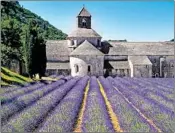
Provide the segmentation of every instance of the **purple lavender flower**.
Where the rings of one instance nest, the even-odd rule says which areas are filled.
[[[44,86],[44,84],[43,83],[39,83],[37,84],[31,85],[24,88],[18,89],[18,90],[7,93],[4,94],[0,96],[1,102],[1,104],[5,104],[5,103],[13,101],[14,99],[20,96],[25,94],[26,93],[32,92],[33,91],[39,88]]]
[[[7,124],[3,126],[2,127],[2,131],[5,132],[9,132],[13,131],[18,132],[33,132],[36,128],[44,119],[47,115],[49,111],[53,110],[55,107],[60,101],[76,84],[76,82],[81,78],[73,78],[73,79],[67,82],[53,91],[47,95],[38,100],[37,102],[25,109],[21,112],[17,114],[9,120]]]
[[[111,104],[114,111],[118,117],[121,128],[126,132],[156,132],[156,130],[141,116],[139,114],[132,106],[127,103],[121,95],[117,93],[115,89],[113,87],[111,83],[112,82],[116,82],[114,81],[109,82],[107,79],[112,78],[110,77],[109,77],[106,79],[103,77],[99,77],[99,79],[101,83],[102,84],[107,96],[109,101]]]
[[[169,132],[174,130],[173,122],[175,119],[174,112],[168,108],[153,100],[144,96],[145,95],[138,91],[138,89],[142,89],[143,88],[132,89],[128,87],[133,85],[131,84],[133,83],[127,84],[126,84],[123,82],[122,81],[126,79],[117,80],[109,79],[118,89],[124,96],[128,98],[128,100],[134,104],[138,109],[150,119],[152,119],[155,124],[164,132]]]
[[[73,126],[76,120],[76,118],[78,114],[81,104],[81,103],[83,99],[83,94],[88,81],[89,77],[85,76],[87,77],[83,77],[80,81],[79,80],[75,87],[74,86],[71,90],[64,98],[56,107],[51,114],[47,117],[45,121],[42,125],[40,129],[38,129],[38,132],[70,132],[73,130]]]
[[[2,123],[0,124],[4,125],[10,116],[14,114],[15,112],[20,111],[27,106],[32,103],[36,101],[40,98],[52,91],[57,87],[61,85],[66,82],[63,80],[58,80],[57,82],[47,85],[43,87],[39,88],[36,90],[30,93],[28,93],[24,95],[20,96],[14,100],[13,101],[13,102],[8,104],[2,105],[1,110],[1,121]]]
[[[82,128],[83,132],[115,132],[114,130],[108,114],[105,104],[104,100],[99,89],[99,84],[98,86],[97,79],[95,77],[91,77],[90,84],[90,88],[89,93],[87,99],[87,105],[84,114],[84,116],[82,124]]]

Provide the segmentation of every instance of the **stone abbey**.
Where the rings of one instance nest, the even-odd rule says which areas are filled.
[[[77,17],[77,28],[68,35],[67,40],[47,40],[46,45],[47,65],[46,72],[49,74],[59,74],[77,76],[91,75],[98,76],[104,76],[137,77],[174,77],[174,42],[128,42],[125,40],[121,40],[101,41],[102,37],[92,28],[91,21],[92,17],[90,13],[83,7]]]

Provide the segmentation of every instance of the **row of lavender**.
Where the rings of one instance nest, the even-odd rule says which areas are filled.
[[[29,85],[25,87],[23,87],[9,91],[0,95],[1,101],[1,125],[5,125],[10,118],[12,117],[19,116],[15,114],[17,114],[22,111],[23,113],[25,109],[31,107],[35,104],[36,104],[36,101],[45,97],[49,94],[54,92],[54,91],[60,87],[66,82],[65,79],[68,80],[70,80],[73,78],[70,76],[66,77],[64,77],[64,79],[61,79],[56,82],[47,85],[41,82],[38,82],[32,85]]]
[[[1,91],[0,95],[6,93],[18,90],[19,89],[24,89],[28,87],[30,87],[37,84],[37,85],[40,84],[38,85],[43,84],[48,84],[48,82],[46,81],[35,81],[28,83],[26,81],[26,85],[25,83],[23,87],[19,86],[7,87],[0,88],[0,93]],[[66,78],[70,78],[71,76],[64,77],[63,75],[58,75],[60,76],[56,75],[52,75],[49,77],[53,78],[62,79]]]
[[[120,125],[123,130],[129,132],[152,132],[163,131],[170,132],[174,130],[171,124],[167,126],[168,123],[172,123],[174,118],[173,111],[165,108],[162,112],[160,109],[159,114],[163,116],[166,111],[170,114],[170,117],[163,120],[169,119],[169,121],[163,124],[161,120],[157,122],[150,117],[146,112],[145,114],[147,108],[143,109],[139,108],[136,103],[140,101],[144,101],[142,106],[150,107],[152,111],[149,113],[153,115],[156,113],[152,105],[161,109],[162,105],[152,99],[148,102],[141,94],[141,96],[130,93],[129,88],[134,86],[138,88],[142,87],[133,83],[129,84],[124,84],[124,82],[129,82],[124,79],[114,79],[110,77],[106,79],[103,77],[98,77],[103,86],[115,113],[118,116]],[[83,118],[81,127],[83,132],[114,132],[114,129],[108,114],[108,110],[106,108],[106,103],[105,103],[98,86],[96,77],[90,77],[90,86],[87,99],[87,103]],[[74,126],[80,105],[80,101],[82,100],[82,95],[79,95],[80,97],[79,101],[73,102],[74,100],[63,102],[57,108],[50,116],[48,119],[41,127],[38,131],[50,132],[67,132],[72,131],[73,127]],[[76,94],[74,98],[76,99],[79,89],[74,89],[76,90],[72,90]],[[136,96],[138,97],[136,102],[132,101],[130,98]],[[129,92],[128,95],[124,95],[122,89],[126,90]],[[123,87],[128,88],[126,89],[122,88],[122,84],[127,85]],[[116,90],[114,86],[120,89]],[[164,124],[164,127],[159,125]],[[114,83],[117,82],[118,86]],[[84,84],[82,90],[85,87]]]
[[[48,132],[63,132],[72,131],[76,123],[76,118],[79,112],[80,107],[83,99],[83,95],[85,87],[89,78],[89,77],[80,78],[78,77],[72,79],[66,83],[62,85],[61,80],[52,84],[47,86],[46,89],[42,88],[43,89],[39,88],[32,92],[23,94],[19,95],[21,96],[16,95],[12,96],[16,98],[12,101],[14,102],[4,103],[1,111],[3,123],[2,127],[2,131],[7,132],[12,132],[31,132],[36,131],[43,132],[41,131]],[[84,124],[83,130],[90,131],[114,131],[112,128],[109,117],[106,110],[104,101],[100,93],[98,85],[95,76],[90,81],[90,92],[88,96],[88,102],[85,113],[87,115],[83,118],[88,118],[83,121]],[[98,105],[98,112],[91,110],[96,108]],[[43,95],[44,90],[47,90],[47,94]],[[96,122],[96,118],[98,119],[98,121],[95,126],[93,123]],[[92,94],[96,93],[97,97]],[[95,120],[93,115],[97,115],[96,116]],[[48,93],[49,89],[50,90],[52,92]],[[96,102],[93,102],[94,97]],[[55,87],[60,85],[60,87]],[[39,100],[40,95],[41,97]],[[53,91],[51,89],[52,87]]]
[[[49,85],[41,86],[35,89],[30,89],[30,87],[24,91],[21,89],[14,90],[3,95],[3,103],[1,112],[2,116],[2,131],[6,132],[10,131],[21,132],[27,131],[31,132],[35,131],[40,132],[68,132],[73,131],[82,102],[85,88],[90,77],[87,76],[82,78],[78,77],[73,78],[69,77],[65,80],[59,80],[56,82]],[[98,77],[103,87],[115,113],[119,120],[120,126],[124,131],[133,132],[152,132],[161,131],[168,132],[175,131],[173,126],[174,117],[174,113],[172,109],[173,99],[171,96],[173,89],[169,83],[168,79],[165,84],[162,84],[157,81],[152,81],[148,79],[144,79],[116,78],[114,79],[110,77],[106,79],[103,77]],[[87,104],[85,109],[81,127],[84,132],[114,132],[113,126],[109,117],[108,111],[106,108],[106,104],[102,96],[97,82],[97,78],[91,76],[89,90],[87,98]],[[155,100],[159,97],[167,102],[164,103]],[[156,99],[150,96],[151,93],[157,96]],[[167,85],[167,88],[164,86]]]
[[[173,91],[174,91],[173,87],[169,86],[166,87],[164,83],[160,83],[156,81],[155,80],[134,78],[134,79],[129,78],[123,79],[118,77],[114,79],[109,77],[107,79],[114,88],[122,97],[127,99],[133,106],[137,112],[140,111],[139,113],[144,116],[146,121],[152,125],[149,125],[154,127],[150,129],[154,129],[160,131],[167,132],[171,132],[175,131],[174,123],[175,119],[173,104],[174,102],[173,95]],[[149,121],[147,120],[151,120],[151,122]],[[153,124],[150,123],[155,123]]]

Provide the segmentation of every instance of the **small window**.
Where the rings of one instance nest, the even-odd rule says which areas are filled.
[[[86,22],[85,18],[83,18],[82,23],[83,27],[86,27]]]
[[[83,27],[86,27],[86,22],[83,22]]]
[[[170,67],[173,68],[174,66],[174,62],[170,62]]]
[[[156,59],[154,59],[154,63],[156,63]]]
[[[89,64],[88,66],[88,72],[92,71],[91,70],[91,66]]]
[[[100,40],[97,40],[97,45],[100,46]]]
[[[73,66],[75,67],[75,71],[76,73],[80,70],[79,69],[78,65]]]

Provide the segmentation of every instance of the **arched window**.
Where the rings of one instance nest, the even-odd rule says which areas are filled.
[[[154,59],[154,63],[156,63],[156,61],[158,60]]]
[[[91,70],[91,66],[89,64],[88,66],[88,72],[92,71]]]
[[[86,22],[85,18],[83,18],[82,23],[83,27],[86,27]]]
[[[79,70],[79,68],[77,64],[73,66],[75,67],[75,72],[76,74]]]
[[[174,62],[172,61],[170,61],[170,67],[173,68],[174,66]]]

